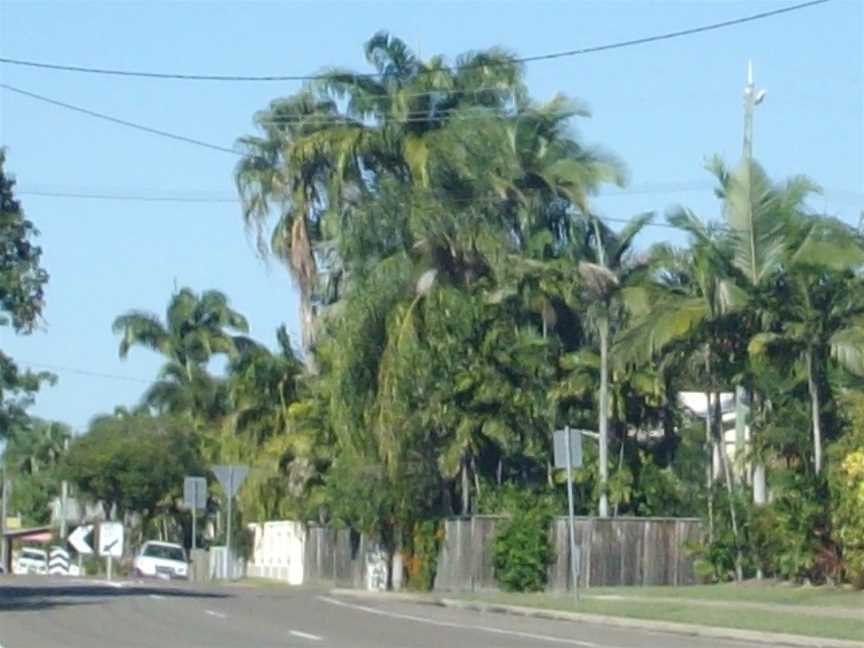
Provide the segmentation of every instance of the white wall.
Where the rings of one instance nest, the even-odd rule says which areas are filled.
[[[247,576],[285,581],[292,585],[302,585],[304,580],[305,527],[300,523],[295,521],[273,521],[248,525],[254,534],[253,556],[247,564]]]

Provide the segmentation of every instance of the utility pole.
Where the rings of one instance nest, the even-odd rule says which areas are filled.
[[[61,543],[64,543],[67,535],[67,510],[68,488],[68,482],[64,479],[61,483],[60,517],[60,537]],[[69,446],[69,440],[68,438],[64,440],[64,454],[68,452]]]
[[[749,176],[753,155],[753,115],[756,107],[763,102],[767,94],[765,90],[757,87],[753,79],[753,72],[752,61],[748,61],[747,82],[744,91],[744,123],[743,146],[743,158],[746,171]],[[736,389],[736,454],[743,449],[746,441],[744,437],[744,419],[752,420],[753,397],[745,405],[745,389],[739,385]],[[752,480],[753,484],[753,498],[756,505],[766,504],[767,494],[765,465],[758,463],[753,466]]]
[[[752,61],[748,61],[748,77],[744,92],[744,106],[745,110],[744,117],[743,152],[744,159],[749,162],[752,161],[753,114],[756,106],[762,103],[767,93],[764,89],[758,89],[753,79],[753,72]]]

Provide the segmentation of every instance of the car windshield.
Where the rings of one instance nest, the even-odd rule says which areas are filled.
[[[148,545],[145,549],[143,555],[147,557],[171,560],[181,562],[185,562],[185,553],[182,548],[173,546],[155,545]]]
[[[22,552],[22,558],[32,559],[39,560],[45,560],[46,555],[38,550],[27,549],[23,549]]]

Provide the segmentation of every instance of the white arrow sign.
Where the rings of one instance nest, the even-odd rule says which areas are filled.
[[[99,533],[99,554],[105,557],[121,558],[123,553],[124,526],[120,522],[104,522],[100,524]]]
[[[88,541],[93,532],[94,528],[91,524],[77,527],[69,536],[68,539],[69,544],[80,554],[85,555],[92,555],[94,552]]]

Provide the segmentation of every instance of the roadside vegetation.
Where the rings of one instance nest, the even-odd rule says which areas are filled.
[[[567,511],[562,475],[552,467],[552,431],[567,425],[598,432],[599,440],[586,439],[584,466],[575,472],[578,515],[699,516],[705,520],[705,541],[693,548],[702,580],[718,582],[763,575],[796,582],[864,584],[864,240],[860,231],[810,206],[819,186],[808,177],[774,178],[755,161],[709,159],[705,172],[716,183],[716,213],[696,215],[683,204],[665,212],[604,217],[593,209],[593,196],[604,187],[626,187],[626,164],[575,130],[589,112],[573,97],[531,98],[513,54],[501,49],[468,53],[454,61],[418,58],[401,40],[380,32],[364,46],[376,77],[336,68],[255,114],[253,133],[238,140],[244,155],[235,172],[245,223],[257,238],[260,253],[283,262],[300,297],[301,340],[291,341],[281,328],[275,350],[248,337],[248,322],[219,291],[175,290],[162,315],[136,311],[133,298],[113,323],[120,358],[145,351],[160,354],[165,363],[136,408],[99,416],[68,450],[40,445],[44,435],[69,433],[27,416],[26,408],[44,376],[18,372],[12,360],[0,354],[0,426],[11,471],[32,481],[33,505],[17,504],[35,522],[44,520],[43,501],[57,494],[58,475],[66,475],[81,494],[140,515],[145,532],[188,541],[188,515],[177,507],[181,474],[218,463],[246,463],[253,468],[239,498],[238,522],[289,519],[350,526],[405,554],[411,584],[430,587],[442,517],[478,513],[514,514],[496,544],[496,567],[512,589],[542,589],[548,548],[541,539],[549,516]],[[8,324],[24,334],[38,322],[45,276],[9,180],[3,175],[0,304]],[[751,440],[728,449],[719,406],[697,419],[678,400],[686,390],[718,402],[720,393],[736,392],[746,408]],[[655,225],[678,231],[684,244],[639,245],[640,235]],[[165,470],[153,476],[122,458],[138,447]],[[792,613],[776,629],[807,631],[807,622]],[[835,621],[837,637],[860,629],[860,621]],[[593,600],[586,609],[600,611],[629,604]],[[107,465],[119,466],[118,483],[102,483]],[[210,371],[214,357],[226,361],[224,374]],[[172,457],[155,458],[170,437]],[[218,511],[219,490],[214,484],[211,515]],[[525,501],[543,502],[543,509],[523,510]]]

